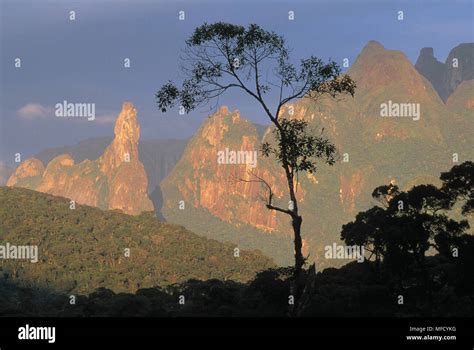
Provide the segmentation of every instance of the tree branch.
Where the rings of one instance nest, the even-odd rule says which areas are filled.
[[[240,181],[248,183],[258,183],[266,185],[268,196],[265,201],[265,205],[267,209],[278,211],[284,213],[293,217],[294,215],[293,211],[275,206],[272,204],[273,200],[273,192],[270,185],[263,178],[259,176],[258,176],[255,172],[251,171],[246,172],[257,179],[253,179],[247,180],[248,179],[237,178],[238,181]]]

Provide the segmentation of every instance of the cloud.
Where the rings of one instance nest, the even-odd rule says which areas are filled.
[[[36,120],[48,118],[56,116],[54,109],[37,103],[28,103],[16,111],[17,115],[21,118],[25,120]],[[93,122],[102,125],[107,125],[114,124],[117,118],[118,112],[113,112],[109,113],[105,113],[99,114],[94,117]],[[64,120],[69,120],[82,122],[88,118],[58,118]]]
[[[21,118],[28,120],[42,119],[54,115],[53,113],[53,109],[49,107],[46,107],[40,104],[34,103],[29,103],[17,110],[17,115]]]

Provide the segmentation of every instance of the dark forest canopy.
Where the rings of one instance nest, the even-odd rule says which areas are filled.
[[[339,316],[407,317],[414,316],[474,316],[474,281],[470,277],[474,268],[474,237],[467,233],[470,211],[464,209],[471,198],[474,163],[464,162],[441,174],[442,185],[439,189],[431,185],[419,185],[405,192],[392,185],[380,186],[373,191],[373,195],[381,204],[357,215],[355,220],[342,228],[342,237],[348,245],[357,244],[364,245],[373,256],[362,263],[352,262],[339,269],[331,268],[316,273],[314,267],[303,271],[305,288],[296,309],[296,316],[334,317]],[[264,270],[251,277],[247,282],[239,282],[224,278],[208,279],[204,275],[199,278],[150,288],[140,287],[135,294],[126,293],[111,274],[104,275],[104,286],[87,295],[77,295],[76,304],[70,305],[70,295],[36,280],[24,284],[27,273],[14,279],[6,269],[0,282],[0,316],[258,316],[287,317],[293,268],[266,267],[255,261]],[[91,207],[95,215],[84,212],[55,212],[56,204],[67,204],[65,198],[55,202],[55,197],[22,189],[2,189],[2,204],[8,203],[9,212],[26,213],[32,210],[37,213],[18,227],[25,232],[48,230],[48,226],[36,225],[45,220],[52,225],[69,222],[68,216],[91,228],[101,225],[102,220],[114,221],[115,212],[107,213]],[[147,222],[156,218],[146,215],[137,217],[130,224],[135,227],[152,228]],[[39,205],[48,206],[40,210],[26,209],[20,204],[29,197]],[[143,284],[142,272],[149,266],[145,261],[132,270]],[[76,249],[85,250],[88,244],[82,232],[75,232],[81,239],[76,242]],[[90,266],[91,275],[101,276],[100,264]],[[57,252],[60,242],[53,242],[49,250]],[[460,206],[461,219],[451,217]],[[93,229],[89,233],[93,238],[100,232]],[[429,248],[435,249],[434,254],[425,254]],[[1,217],[8,219],[8,215],[4,209]],[[178,302],[183,295],[185,299],[184,305]],[[80,284],[91,283],[86,280],[79,280]],[[400,304],[400,295],[404,301]]]

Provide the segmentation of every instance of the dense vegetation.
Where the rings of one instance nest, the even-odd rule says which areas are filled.
[[[342,227],[341,237],[347,245],[363,245],[368,253],[363,263],[352,262],[339,269],[329,268],[317,273],[313,265],[304,272],[304,289],[296,310],[296,315],[325,317],[344,316],[397,316],[446,316],[474,316],[474,281],[471,277],[474,269],[474,237],[469,232],[468,220],[474,209],[474,163],[466,162],[441,175],[441,186],[419,185],[406,192],[401,191],[394,185],[380,186],[374,190],[373,195],[381,204],[358,214],[355,220]],[[5,316],[257,316],[288,316],[292,268],[276,268],[270,267],[256,275],[251,281],[239,282],[224,278],[203,280],[192,279],[173,284],[165,283],[158,287],[150,288],[142,287],[133,294],[104,288],[100,288],[87,295],[78,295],[73,305],[69,295],[37,283],[26,286],[20,284],[19,275],[15,280],[6,274],[0,281],[0,315]],[[25,190],[2,189],[4,196],[20,203],[26,200],[21,196],[32,197],[31,201],[49,201],[52,206],[59,203],[57,198]],[[106,213],[129,219],[121,225],[143,225],[154,218],[145,215],[135,219],[120,214]],[[59,217],[49,212],[43,212],[30,219],[30,229],[35,233],[42,232],[31,221],[39,222],[38,216]],[[143,259],[134,274],[140,275],[151,266]],[[117,263],[112,273],[120,275],[121,269]],[[21,211],[13,203],[9,203],[9,210]],[[96,261],[95,274],[103,276]],[[4,212],[6,207],[2,204],[2,216],[9,218]],[[221,269],[230,269],[225,264]],[[100,222],[98,212],[96,220]]]
[[[258,249],[266,256],[271,257],[279,266],[286,266],[291,264],[293,259],[292,254],[292,242],[290,237],[281,233],[269,233],[244,223],[239,223],[239,227],[221,220],[205,209],[188,206],[184,215],[175,210],[171,210],[164,208],[166,219],[170,222],[182,222],[185,215],[186,224],[186,228],[202,236],[238,246],[244,249]]]
[[[0,281],[0,315],[4,317],[42,316],[61,317],[100,317],[104,316],[131,317],[167,317],[171,316],[194,317],[222,316],[237,317],[288,317],[288,299],[291,279],[289,269],[270,269],[261,273],[252,281],[245,284],[232,281],[213,280],[203,281],[193,280],[163,288],[158,287],[139,289],[135,294],[127,293],[115,293],[109,289],[101,288],[90,294],[76,297],[75,304],[70,303],[70,296],[34,287],[19,287],[4,280]],[[424,296],[415,286],[407,287],[404,292],[405,300],[403,306],[397,303],[397,292],[385,281],[378,278],[373,269],[373,263],[369,262],[361,264],[353,262],[339,269],[329,268],[315,275],[310,287],[303,294],[302,305],[298,307],[298,316],[336,317],[340,316],[385,317],[438,316],[444,317],[465,316],[474,316],[473,293],[456,287],[451,282],[447,284],[437,283],[432,305],[429,309]],[[459,274],[463,274],[463,280],[467,276],[460,266],[445,262],[437,256],[428,258],[430,273],[457,273],[452,280],[460,282]],[[181,295],[185,297],[184,305],[179,303]]]
[[[198,236],[179,226],[161,222],[150,213],[134,216],[125,215],[118,211],[104,211],[91,207],[78,205],[72,211],[68,199],[20,188],[0,187],[0,244],[23,245],[38,245],[39,259],[37,263],[21,260],[4,260],[0,262],[0,271],[5,280],[12,283],[69,293],[89,293],[100,287],[106,287],[117,292],[134,292],[140,288],[168,285],[183,282],[192,278],[205,280],[214,278],[224,280],[230,279],[245,282],[254,277],[257,272],[273,266],[273,262],[257,251],[240,250],[238,258],[234,256],[235,245],[225,244]]]

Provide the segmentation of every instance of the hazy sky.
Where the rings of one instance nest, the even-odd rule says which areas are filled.
[[[132,101],[137,108],[142,129],[142,138],[183,138],[192,135],[208,113],[202,110],[181,117],[176,110],[161,114],[155,104],[154,92],[167,80],[178,78],[178,57],[186,39],[195,27],[205,22],[223,21],[246,25],[252,22],[285,36],[297,59],[311,55],[340,62],[346,57],[353,63],[359,52],[369,40],[377,40],[387,48],[403,51],[414,64],[421,47],[433,47],[437,58],[444,62],[450,50],[461,42],[474,42],[473,15],[473,0],[419,1],[415,0],[401,1],[383,0],[361,1],[264,1],[260,0],[244,1],[103,1],[0,0],[1,45],[0,142],[0,161],[12,164],[13,153],[20,152],[24,159],[48,147],[73,144],[85,138],[112,134],[113,120],[120,109],[123,101]],[[64,101],[96,103],[96,120],[92,122],[86,120],[60,119],[54,116],[54,104]],[[239,109],[243,116],[260,123],[268,123],[261,111],[242,94],[230,93],[218,101],[232,109]],[[124,58],[131,58],[131,69],[123,68]],[[14,67],[15,58],[21,58],[23,66],[19,69]],[[179,21],[178,13],[181,9],[185,11],[185,21]],[[70,10],[76,11],[76,21],[69,21]],[[295,21],[288,21],[289,10],[295,11]],[[397,21],[398,10],[404,11],[404,21]]]

